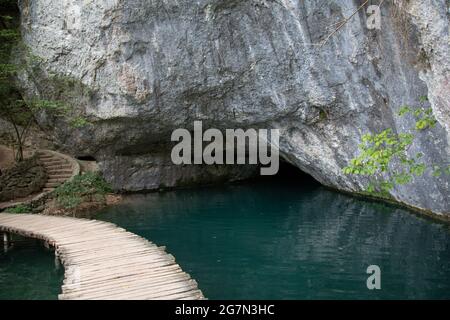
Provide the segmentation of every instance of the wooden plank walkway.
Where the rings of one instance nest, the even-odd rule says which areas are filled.
[[[42,240],[55,248],[55,252],[65,267],[65,277],[59,300],[139,300],[154,299],[161,300],[184,299],[188,300],[204,298],[195,281],[189,275],[182,271],[172,255],[166,253],[164,247],[159,247],[149,241],[111,223],[94,220],[38,215],[0,213],[0,231],[17,234]]]

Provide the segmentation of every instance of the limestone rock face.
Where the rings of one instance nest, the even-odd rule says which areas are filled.
[[[361,1],[233,0],[119,0],[85,1],[21,0],[23,36],[33,55],[38,57],[40,71],[21,75],[27,93],[43,95],[61,79],[73,79],[64,92],[69,92],[76,112],[83,114],[96,125],[73,130],[49,116],[42,116],[40,120],[65,149],[74,154],[95,157],[109,181],[118,189],[135,191],[208,180],[241,178],[255,171],[246,167],[177,167],[170,163],[170,135],[175,128],[191,128],[194,120],[202,120],[205,126],[220,128],[282,128],[280,145],[282,157],[326,185],[351,192],[363,191],[367,186],[367,178],[342,174],[342,168],[356,155],[362,134],[392,128],[397,132],[404,132],[415,126],[415,119],[396,115],[402,105],[416,106],[421,96],[427,95],[438,123],[433,129],[416,133],[416,139],[409,151],[411,155],[421,151],[427,164],[449,165],[450,98],[449,9],[446,0],[386,1],[382,4],[381,30],[368,30],[366,10],[360,11],[324,45],[320,45],[344,18],[350,16],[360,5]],[[391,194],[397,201],[440,214],[450,214],[449,175],[434,177],[428,172],[407,185],[396,187]]]

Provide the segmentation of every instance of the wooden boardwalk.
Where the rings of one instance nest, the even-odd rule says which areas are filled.
[[[62,292],[59,296],[59,300],[134,300],[157,299],[161,300],[184,299],[188,300],[204,298],[195,281],[176,264],[174,257],[166,253],[163,247],[159,247],[152,243],[111,223],[93,220],[37,215],[0,213],[0,231],[17,234],[42,240],[55,248],[55,253],[63,264],[65,269],[65,278],[62,287]]]

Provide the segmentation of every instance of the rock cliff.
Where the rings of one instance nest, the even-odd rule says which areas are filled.
[[[410,153],[422,152],[427,163],[449,164],[450,100],[449,8],[446,0],[383,1],[380,29],[368,30],[366,8],[357,12],[339,32],[320,45],[342,20],[357,10],[363,1],[226,0],[121,0],[85,1],[21,0],[23,42],[30,48],[32,66],[21,77],[26,93],[44,96],[51,91],[72,101],[76,113],[82,114],[95,124],[72,130],[50,116],[41,116],[40,121],[64,149],[77,156],[91,156],[97,159],[107,179],[119,190],[138,191],[222,179],[238,179],[254,174],[254,167],[231,167],[173,166],[170,161],[170,134],[175,128],[192,127],[194,120],[203,120],[204,125],[219,128],[282,128],[280,145],[282,158],[308,173],[325,185],[351,192],[364,191],[367,185],[367,178],[342,174],[342,168],[356,155],[363,134],[389,128],[401,133],[414,125],[414,120],[396,116],[402,104],[417,105],[420,97],[426,95],[438,123],[433,129],[418,133]],[[390,194],[396,201],[439,214],[450,214],[449,175],[434,177],[428,172],[407,185],[396,187]]]

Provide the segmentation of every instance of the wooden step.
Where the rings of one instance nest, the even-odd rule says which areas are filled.
[[[37,151],[36,154],[38,157],[43,156],[53,156],[53,154],[48,153],[44,151]]]
[[[70,164],[66,161],[61,159],[50,159],[52,160],[44,161],[43,163],[44,165],[61,164]]]
[[[53,174],[48,173],[48,179],[62,179],[67,180],[71,178],[73,176],[70,174],[61,174],[51,173]]]
[[[59,182],[48,182],[44,185],[44,189],[47,188],[55,188],[61,185],[63,183]]]
[[[47,183],[63,183],[68,180],[64,178],[57,178],[49,177],[47,181]]]
[[[71,164],[53,164],[51,165],[45,166],[46,168],[46,170],[59,169],[70,170],[73,168],[69,165]]]
[[[38,158],[42,161],[43,161],[55,158],[53,155],[38,155]]]
[[[46,170],[49,175],[67,175],[71,177],[73,173],[72,170],[60,169],[49,169],[51,170]]]
[[[53,159],[59,159],[59,157],[55,157],[54,155],[41,155],[37,157],[42,161],[45,161]]]
[[[51,159],[53,160],[43,161],[41,162],[45,165],[55,164],[59,164],[68,163],[59,159]]]

